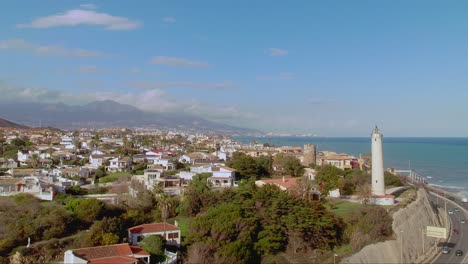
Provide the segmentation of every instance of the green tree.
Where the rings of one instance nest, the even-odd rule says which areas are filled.
[[[285,157],[282,164],[284,168],[286,173],[293,176],[300,176],[304,174],[304,168],[301,163],[297,158],[287,156],[289,157]]]
[[[260,156],[262,157],[255,158],[256,164],[257,162],[258,175],[262,177],[269,177],[272,173],[273,169],[272,168],[272,157],[270,156]]]
[[[404,185],[400,177],[391,173],[387,171],[385,171],[384,174],[384,180],[385,186],[396,186],[394,187],[402,186]]]
[[[117,244],[119,241],[119,236],[115,234],[111,233],[104,233],[102,236],[101,240],[101,244],[104,245],[108,245]]]
[[[257,163],[253,157],[249,156],[244,153],[240,152],[234,152],[231,160],[227,162],[227,166],[228,166],[236,170],[236,172],[242,180],[243,179],[247,179],[251,178],[255,179],[258,178],[258,168]]]
[[[139,242],[139,246],[146,251],[151,254],[154,255],[164,256],[164,248],[165,242],[163,238],[161,236],[157,235],[152,235],[148,236],[145,236],[143,240]]]
[[[87,199],[81,198],[76,198],[66,203],[65,208],[70,211],[74,213],[78,218],[86,222],[91,222],[99,219],[103,215],[105,208],[105,203],[99,200],[92,198]]]
[[[339,179],[344,173],[343,171],[331,165],[325,165],[318,167],[317,176],[316,174],[315,181],[318,186],[319,186],[319,190],[322,196],[326,196],[330,193],[329,192],[337,188],[338,188],[338,183]]]

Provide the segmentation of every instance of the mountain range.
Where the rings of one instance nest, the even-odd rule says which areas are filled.
[[[0,128],[29,128],[26,126],[20,125],[5,119],[1,118],[0,119]]]
[[[130,105],[121,104],[111,100],[95,101],[82,106],[59,103],[17,102],[2,102],[0,105],[0,115],[4,118],[26,125],[35,127],[42,126],[55,127],[61,129],[92,128],[118,127],[137,128],[180,129],[202,132],[210,132],[232,134],[262,134],[257,130],[232,126],[207,120],[197,116],[184,113],[156,113],[146,112]]]

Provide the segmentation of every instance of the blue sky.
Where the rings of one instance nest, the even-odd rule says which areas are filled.
[[[378,124],[387,136],[468,136],[467,108],[468,94],[468,3],[461,1],[200,1],[31,1],[1,2],[0,31],[0,100],[23,100],[83,104],[90,101],[109,99],[133,105],[147,111],[176,111],[197,114],[211,120],[278,133],[309,133],[327,136],[368,136],[374,125]]]

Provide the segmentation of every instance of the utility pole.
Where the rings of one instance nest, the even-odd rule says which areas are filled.
[[[424,229],[423,227],[422,232],[422,255],[424,255],[425,251],[424,236],[425,238]]]
[[[403,260],[403,230],[400,230],[401,243],[400,244],[400,263],[404,263]]]

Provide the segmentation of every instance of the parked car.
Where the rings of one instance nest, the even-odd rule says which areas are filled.
[[[444,254],[448,254],[450,252],[450,248],[446,246],[444,246],[442,250],[443,255]]]
[[[463,255],[463,251],[461,250],[456,250],[455,255],[458,256],[462,256]]]
[[[453,229],[453,234],[458,235],[459,234],[459,230],[457,229]]]
[[[448,210],[448,214],[453,214],[453,211],[452,210]]]
[[[457,208],[452,209],[456,212],[459,212],[459,209]]]
[[[460,222],[461,224],[465,224],[465,219],[461,219]]]

